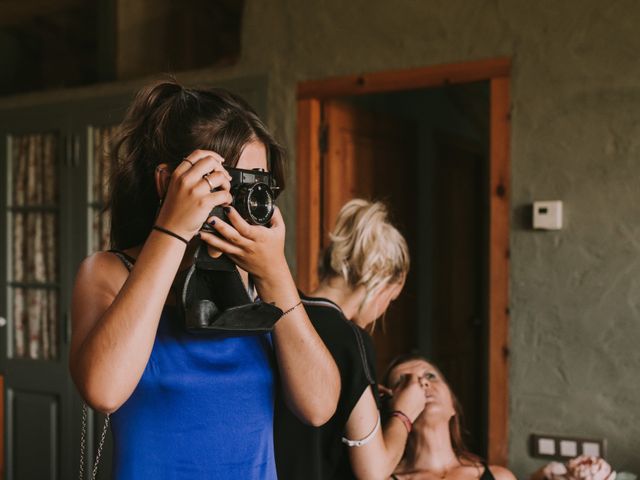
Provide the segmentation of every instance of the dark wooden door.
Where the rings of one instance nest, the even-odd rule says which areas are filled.
[[[326,137],[326,145],[322,161],[322,198],[323,248],[327,245],[328,237],[340,209],[348,200],[357,197],[373,200],[383,200],[389,208],[392,220],[403,233],[413,253],[417,250],[417,228],[416,209],[418,180],[415,176],[415,164],[417,157],[416,127],[412,123],[384,114],[370,112],[341,101],[328,101],[323,103],[323,125]],[[417,314],[417,286],[415,269],[412,269],[402,294],[392,305],[374,334],[379,375],[394,356],[409,351],[417,346],[416,324]]]
[[[433,360],[442,370],[461,403],[467,428],[470,433],[469,444],[475,452],[483,453],[486,446],[485,423],[486,413],[486,357],[484,351],[486,343],[486,308],[484,286],[485,270],[484,261],[486,249],[486,224],[483,188],[485,162],[481,148],[464,139],[442,136],[438,138],[434,174],[434,273],[432,351]]]

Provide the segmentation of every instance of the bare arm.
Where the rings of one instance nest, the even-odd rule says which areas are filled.
[[[108,253],[98,253],[86,259],[82,264],[77,275],[72,302],[73,332],[70,351],[70,372],[80,392],[90,406],[102,412],[113,412],[130,396],[141,377],[151,352],[161,312],[184,250],[184,245],[176,239],[154,232],[147,241],[130,276],[118,258]]]
[[[278,321],[274,329],[274,343],[286,401],[290,409],[304,422],[317,426],[324,424],[335,412],[340,391],[340,379],[338,370],[333,358],[313,327],[302,305],[300,305]],[[298,304],[300,299],[284,255],[284,241],[285,227],[280,212],[276,209],[270,228],[252,226],[246,223],[234,209],[230,209],[228,216],[233,226],[216,218],[214,227],[224,238],[202,233],[201,238],[214,248],[226,253],[243,269],[252,273],[259,296],[265,302],[273,303],[281,309],[286,310]]]
[[[103,412],[112,412],[125,402],[134,390],[148,361],[153,345],[161,312],[186,247],[180,240],[153,230],[144,245],[130,276],[115,255],[107,253],[95,254],[84,261],[78,271],[72,299],[72,335],[69,364],[72,377],[82,395],[89,405]],[[189,240],[198,231],[212,207],[230,201],[228,174],[221,167],[222,158],[212,152],[196,151],[189,156],[190,162],[182,162],[171,176],[166,199],[156,223]],[[212,193],[208,184],[202,180],[202,175],[217,168],[218,172],[208,177],[222,190]]]
[[[350,447],[349,452],[352,469],[358,479],[386,479],[392,474],[402,457],[408,437],[407,427],[396,417],[391,417],[387,423],[379,430],[368,444],[358,447]],[[351,413],[346,425],[345,436],[351,440],[363,439],[372,432],[376,423],[379,413],[371,387],[368,387],[364,392]],[[395,394],[392,409],[402,411],[413,422],[423,409],[426,400],[417,378],[413,377]]]

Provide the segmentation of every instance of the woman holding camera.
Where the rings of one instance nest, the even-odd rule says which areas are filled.
[[[282,152],[258,117],[244,101],[222,90],[189,90],[173,82],[162,82],[143,89],[130,106],[114,151],[121,162],[112,179],[110,204],[113,251],[96,253],[82,262],[77,275],[72,301],[73,333],[70,354],[70,370],[81,395],[92,408],[111,414],[114,444],[114,479],[144,478],[276,478],[272,435],[275,368],[280,375],[283,398],[303,423],[322,425],[334,412],[340,386],[336,366],[305,313],[284,256],[285,225],[277,208],[268,228],[249,224],[231,206],[229,167],[270,170],[280,186],[284,186]],[[234,261],[249,290],[249,275],[261,301],[271,303],[284,311],[270,335],[195,335],[186,332],[178,314],[174,278],[193,263],[194,249],[204,241],[213,256],[224,254]],[[208,216],[214,207],[225,206],[229,223]],[[219,235],[199,231],[207,221]]]
[[[326,424],[318,428],[302,424],[282,401],[277,402],[275,427],[276,457],[279,479],[307,479],[388,478],[401,458],[411,425],[425,405],[425,398],[417,380],[408,381],[399,388],[392,402],[394,416],[385,426],[381,425],[372,341],[368,333],[402,289],[409,266],[408,248],[400,232],[388,221],[386,208],[383,204],[357,199],[347,203],[340,211],[320,268],[321,285],[309,296],[303,296],[303,302],[314,326],[331,352],[340,370],[341,390],[337,411]]]
[[[383,382],[392,398],[396,396],[407,382],[418,382],[426,400],[426,406],[414,423],[403,458],[395,473],[391,478],[395,480],[425,480],[454,478],[458,480],[515,480],[514,475],[504,467],[493,465],[489,466],[466,448],[462,436],[462,408],[439,369],[419,354],[407,354],[394,359],[388,368]]]

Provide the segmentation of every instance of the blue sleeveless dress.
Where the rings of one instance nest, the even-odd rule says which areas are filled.
[[[164,306],[151,356],[140,381],[132,395],[111,417],[114,443],[113,474],[116,480],[141,479],[276,479],[273,445],[274,357],[270,335],[236,337],[189,334],[181,327],[175,307]]]

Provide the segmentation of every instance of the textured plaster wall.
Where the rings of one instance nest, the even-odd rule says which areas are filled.
[[[293,150],[295,134],[295,85],[298,81],[352,73],[413,67],[502,56],[513,58],[512,175],[511,336],[510,465],[522,478],[542,463],[527,456],[528,433],[537,432],[604,437],[609,441],[609,457],[616,468],[640,471],[640,80],[640,33],[640,4],[633,0],[604,2],[592,0],[556,1],[497,0],[295,1],[253,0],[247,6],[241,71],[270,73],[270,122]],[[566,208],[566,228],[558,233],[535,233],[528,228],[524,206],[537,199],[562,199]],[[293,214],[292,196],[288,196],[287,213]]]
[[[244,22],[243,53],[239,63],[230,69],[192,72],[177,76],[188,83],[206,83],[248,76],[268,76],[268,122],[294,154],[296,121],[295,88],[298,81],[341,75],[508,56],[512,58],[512,184],[511,289],[510,466],[522,479],[543,462],[528,457],[526,440],[531,432],[592,436],[609,440],[609,458],[616,468],[640,471],[640,61],[640,3],[634,0],[370,0],[247,0]],[[538,233],[528,229],[526,206],[536,199],[559,199],[565,201],[566,227],[558,233]],[[132,90],[148,79],[63,92],[56,92],[55,100]],[[288,256],[295,258],[294,189],[287,191],[281,204],[289,225]],[[30,98],[0,102],[7,105],[52,100],[47,94],[35,94]]]

